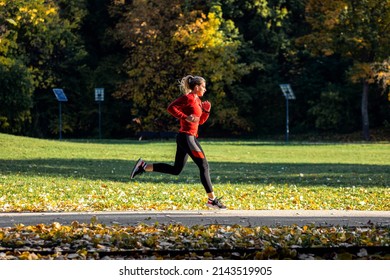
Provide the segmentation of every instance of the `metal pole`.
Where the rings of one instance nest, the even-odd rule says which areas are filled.
[[[101,101],[97,102],[99,103],[99,139],[101,139]]]
[[[289,105],[288,98],[286,98],[286,143],[288,143],[289,139]]]
[[[62,140],[62,119],[61,100],[59,103],[59,140]]]

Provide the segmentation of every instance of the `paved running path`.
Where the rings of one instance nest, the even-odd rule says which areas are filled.
[[[65,225],[69,224],[73,221],[77,221],[80,223],[90,223],[92,219],[96,219],[96,222],[107,225],[136,225],[140,223],[153,225],[157,222],[160,224],[175,224],[179,223],[184,225],[191,226],[198,224],[203,225],[215,224],[230,225],[255,226],[263,226],[306,225],[313,224],[319,226],[365,226],[373,224],[379,226],[390,226],[390,211],[353,211],[331,210],[248,210],[242,211],[238,210],[214,211],[200,210],[202,211],[142,211],[108,212],[54,212],[32,213],[0,213],[0,227],[11,227],[17,224],[34,225],[41,223],[48,224],[55,222]]]

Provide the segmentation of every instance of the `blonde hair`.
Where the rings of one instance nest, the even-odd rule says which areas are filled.
[[[187,94],[191,92],[195,87],[196,85],[200,85],[203,82],[205,82],[205,80],[203,77],[197,76],[187,75],[181,79],[179,83],[181,92],[186,95]]]

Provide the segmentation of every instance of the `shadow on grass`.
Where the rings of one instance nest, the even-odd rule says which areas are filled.
[[[385,165],[334,164],[276,163],[252,163],[210,162],[212,180],[214,184],[260,184],[264,185],[275,184],[303,186],[366,187],[390,187],[390,177],[389,166]],[[33,160],[0,160],[0,176],[14,175],[71,178],[123,182],[129,182],[130,174],[134,161],[87,159],[35,159]],[[178,176],[156,173],[147,173],[137,178],[137,181],[152,183],[200,183],[197,166],[190,160],[182,173]]]

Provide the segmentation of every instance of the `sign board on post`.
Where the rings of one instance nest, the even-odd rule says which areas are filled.
[[[59,138],[61,141],[62,137],[62,114],[61,103],[63,102],[67,102],[68,100],[63,90],[63,89],[58,88],[54,88],[53,91],[56,97],[59,102]]]
[[[95,101],[104,101],[104,88],[95,88]]]
[[[101,102],[105,101],[104,100],[104,88],[95,88],[95,101],[98,102],[99,106],[99,139],[101,139]]]
[[[295,96],[290,85],[291,84],[280,84],[280,87],[286,99],[293,100],[295,99]]]
[[[53,91],[56,97],[59,102],[67,102],[68,100],[63,90],[63,89],[58,88],[54,88]]]
[[[280,87],[285,97],[286,101],[286,142],[290,141],[289,140],[289,102],[287,101],[291,100],[295,100],[295,96],[290,85],[291,84],[280,84]]]

